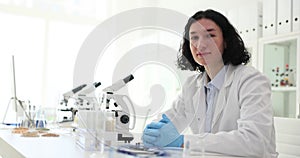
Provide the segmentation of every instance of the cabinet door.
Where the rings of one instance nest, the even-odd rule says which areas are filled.
[[[269,78],[272,85],[272,101],[274,113],[274,116],[280,117],[284,117],[297,118],[299,115],[299,85],[296,83],[299,83],[299,77],[296,76],[299,71],[299,34],[290,34],[286,36],[275,36],[272,38],[268,38],[261,39],[259,44],[260,50],[260,54],[261,62],[260,67],[263,73]]]

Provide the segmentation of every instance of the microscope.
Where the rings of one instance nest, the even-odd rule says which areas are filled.
[[[96,90],[96,88],[100,86],[102,84],[99,82],[94,82],[92,85],[76,94],[74,98],[76,98],[76,103],[75,103],[78,109],[85,110],[92,110],[96,108],[98,103],[97,98],[93,95],[89,95]]]
[[[69,121],[76,119],[73,124],[76,130],[76,143],[81,147],[86,150],[99,150],[104,144],[109,145],[116,145],[126,143],[130,143],[134,138],[130,131],[135,128],[136,116],[132,101],[127,95],[117,94],[116,92],[125,86],[129,82],[135,78],[130,73],[130,75],[114,83],[110,86],[103,89],[98,98],[94,95],[90,95],[94,90],[102,84],[100,82],[96,82],[89,86],[85,84],[79,86],[68,92],[63,94],[64,98],[61,103],[63,105],[66,107],[70,107],[72,105],[68,105],[68,99],[73,98],[75,102],[74,105],[76,106],[69,108],[62,109],[60,111],[67,110],[72,112],[72,116]]]
[[[101,107],[105,107],[104,111],[110,113],[108,112],[112,112],[115,120],[115,129],[114,129],[117,133],[117,141],[123,141],[126,143],[130,143],[134,138],[132,134],[128,131],[134,129],[136,120],[136,116],[132,101],[131,100],[127,95],[118,94],[114,93],[124,87],[127,83],[134,79],[133,75],[130,74],[130,75],[120,80],[108,87],[103,89],[102,97],[101,95],[100,98],[100,105]],[[131,122],[131,127],[130,124],[130,120]]]
[[[94,91],[97,87],[101,85],[101,83],[99,82],[94,82],[92,85],[88,86],[86,85],[88,84],[83,84],[63,94],[63,99],[60,103],[61,106],[58,108],[59,114],[60,112],[59,122],[70,122],[74,121],[75,115],[77,113],[78,109],[78,107],[82,107],[84,103],[85,104],[88,105],[92,102],[87,95]],[[74,98],[76,101],[75,105],[78,105],[76,106],[68,105],[69,100],[70,98]]]

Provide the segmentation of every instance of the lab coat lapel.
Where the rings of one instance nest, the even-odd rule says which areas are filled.
[[[219,92],[218,99],[215,105],[216,105],[215,110],[213,117],[212,124],[212,129],[213,131],[214,127],[218,121],[222,113],[224,108],[227,103],[227,95],[228,89],[231,84],[233,80],[234,72],[234,66],[230,65],[229,65],[225,75],[225,80],[223,85]]]
[[[196,110],[198,114],[201,114],[199,115],[203,117],[204,116],[205,116],[206,107],[205,100],[205,93],[204,86],[203,86],[199,88],[196,93],[193,97],[194,107],[196,113]]]
[[[204,124],[205,117],[206,111],[205,95],[205,91],[203,83],[203,76],[199,82],[198,80],[198,83],[196,87],[197,89],[195,94],[192,99],[193,99],[193,106],[195,113],[196,119],[200,119],[200,125],[203,126]],[[201,126],[200,129],[203,129]]]
[[[226,91],[224,87],[220,90],[218,99],[216,104],[215,111],[213,116],[212,125],[212,130],[213,128],[217,122],[219,118],[222,113],[226,103],[226,98],[225,91]]]

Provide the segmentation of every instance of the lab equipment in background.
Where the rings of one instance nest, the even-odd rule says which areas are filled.
[[[58,109],[58,118],[59,122],[70,122],[74,121],[74,119],[75,115],[78,110],[78,107],[82,107],[85,103],[85,105],[90,105],[91,101],[92,102],[88,96],[87,95],[93,92],[97,87],[101,85],[101,83],[100,82],[96,82],[87,87],[87,84],[83,84],[63,94],[63,98]],[[68,104],[70,98],[73,98],[75,101],[77,105],[71,104],[73,103]],[[96,97],[92,97],[90,98],[94,98]]]
[[[58,111],[57,107],[43,107],[39,110],[42,110],[44,112],[44,116],[43,116],[46,122],[46,128],[49,129],[55,129],[59,127],[59,124],[57,115]]]
[[[40,108],[37,112],[35,118],[35,122],[37,130],[39,128],[45,128],[47,123],[45,117],[45,112],[44,110]]]
[[[100,95],[99,100],[95,97],[84,94],[86,91],[79,92],[74,98],[76,101],[76,106],[78,110],[77,114],[76,143],[85,150],[96,150],[98,151],[103,149],[103,145],[112,146],[116,146],[120,144],[129,143],[134,139],[133,135],[128,131],[134,128],[136,119],[133,104],[128,96],[114,93],[126,85],[130,81],[134,78],[131,74],[124,79],[120,80],[108,87],[103,89]]]
[[[118,147],[117,149],[117,153],[118,152],[125,154],[131,155],[137,157],[156,157],[171,156],[167,152],[161,149],[155,148],[148,148],[143,146],[139,144],[134,145],[128,144],[127,145],[123,145]]]
[[[20,126],[22,125],[22,121],[24,120],[28,120],[28,122],[33,122],[33,120],[28,114],[26,110],[25,104],[24,101],[23,101],[16,99],[17,102],[16,102],[14,110],[13,111],[10,107],[10,105],[12,98],[9,102],[3,118],[2,123],[3,124],[7,125]],[[14,115],[12,116],[16,118],[12,118],[11,114],[12,115]],[[19,108],[16,108],[17,107]],[[14,111],[15,110],[17,111]]]
[[[85,84],[83,84],[75,88],[70,91],[67,92],[63,94],[63,101],[62,99],[61,104],[67,106],[68,100],[72,97],[78,92],[82,90],[82,89],[88,85]]]
[[[71,105],[73,104],[68,104],[70,98],[71,98],[77,93],[85,87],[87,86],[86,84],[82,84],[63,94],[63,98],[60,102],[61,107],[60,105],[58,108],[58,122],[70,122],[74,120],[74,116],[76,112],[76,110],[74,106]]]
[[[17,121],[20,119],[18,118],[23,116],[22,115],[24,109],[21,104],[21,101],[17,98],[16,85],[15,67],[14,55],[13,57],[12,55],[12,76],[13,82],[12,80],[13,90],[13,96],[9,99],[9,103],[8,104],[3,118],[2,123],[8,125],[16,125],[21,122]],[[13,107],[9,106],[12,104],[10,103],[13,103]]]
[[[131,74],[129,75],[123,79],[119,80],[110,86],[106,88],[103,89],[103,92],[112,93],[119,90],[124,87],[127,83],[134,79],[134,76]]]
[[[105,133],[106,123],[106,113],[99,109],[95,109],[97,110],[79,110],[77,114],[78,124],[77,128],[76,129],[76,144],[78,145],[85,150],[90,151],[92,151],[103,152],[104,150],[105,143],[104,138],[106,137]]]
[[[103,93],[100,99],[101,100],[100,105],[101,107],[105,107],[104,112],[112,114],[114,125],[113,129],[108,131],[108,135],[111,135],[107,137],[107,141],[117,142],[117,141],[121,142],[124,141],[124,143],[129,143],[134,139],[132,134],[128,131],[134,129],[136,120],[135,112],[133,106],[133,104],[128,96],[124,95],[108,93]],[[128,107],[132,108],[131,109],[130,111]],[[111,134],[110,131],[114,131]],[[131,126],[130,124],[131,121]],[[107,123],[110,124],[112,123]]]
[[[91,93],[95,91],[97,87],[98,87],[102,84],[99,82],[94,82],[93,84],[79,92],[78,94],[77,92],[75,99],[76,97],[76,102],[78,110],[79,109],[87,109],[85,110],[95,109],[95,105],[92,104],[96,102],[97,102],[95,95],[91,95]]]
[[[126,143],[130,143],[134,138],[132,134],[128,131],[134,129],[136,120],[136,114],[131,100],[127,95],[123,95],[114,93],[122,88],[129,82],[134,79],[134,76],[131,74],[126,77],[116,82],[110,86],[106,88],[103,89],[103,92],[101,96],[100,94],[100,105],[101,107],[105,106],[105,111],[108,112],[113,112],[116,121],[115,122],[115,130],[117,133],[117,140],[113,140],[115,139],[115,135],[114,135],[110,138],[108,138],[108,140],[117,141],[123,141]],[[131,125],[130,127],[130,123],[131,121]]]
[[[291,69],[287,63],[285,66],[285,68],[283,72],[281,72],[279,67],[277,67],[273,69],[272,70],[272,71],[274,75],[274,81],[272,81],[272,87],[278,87],[287,86],[294,87],[296,86],[295,79],[295,71],[296,73],[295,69]]]
[[[23,103],[24,109],[24,114],[21,124],[22,127],[33,128],[37,127],[36,126],[35,118],[36,116],[36,110],[37,110],[35,105],[31,105],[29,100],[26,105],[26,103]]]
[[[73,122],[75,117],[75,115],[77,111],[78,110],[74,107],[73,107],[67,106],[69,107],[59,107],[57,113],[58,116],[57,117],[59,123],[68,122]]]
[[[78,93],[78,96],[86,96],[90,94],[96,90],[96,88],[100,86],[101,84],[101,82],[94,82],[93,84],[88,87],[83,89],[83,90],[80,91],[80,93]]]

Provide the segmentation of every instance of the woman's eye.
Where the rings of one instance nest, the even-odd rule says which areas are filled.
[[[208,38],[215,37],[215,35],[213,34],[207,34],[206,37]]]
[[[192,35],[191,40],[198,40],[200,38],[197,36],[193,36]]]

